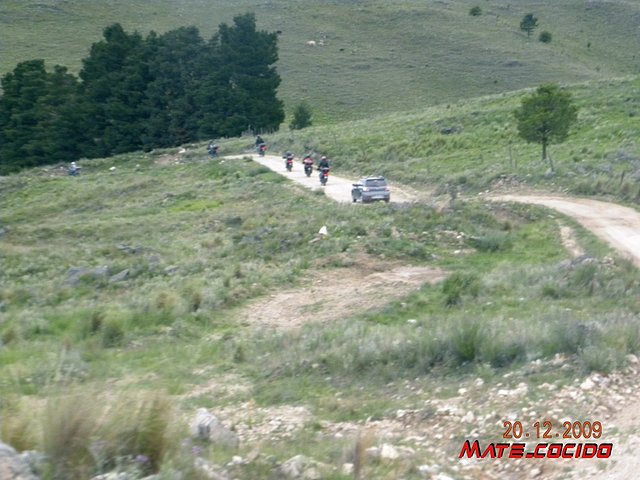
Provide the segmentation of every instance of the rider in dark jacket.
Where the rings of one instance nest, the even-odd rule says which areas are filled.
[[[325,168],[330,168],[329,162],[326,156],[322,156],[319,164],[318,165],[318,170],[322,170]]]

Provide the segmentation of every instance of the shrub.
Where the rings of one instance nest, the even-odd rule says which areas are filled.
[[[583,369],[588,373],[592,372],[609,373],[621,366],[624,362],[624,353],[619,350],[599,344],[587,346],[578,353],[578,360]]]
[[[293,114],[293,118],[289,126],[290,129],[293,130],[302,129],[312,125],[312,120],[311,122],[312,114],[311,109],[306,102],[302,102],[295,107]]]
[[[456,364],[462,364],[474,361],[480,357],[483,346],[487,341],[487,332],[486,327],[476,320],[463,319],[454,326],[450,336],[450,349],[449,353]]]
[[[452,306],[459,305],[462,301],[464,295],[468,295],[474,298],[478,296],[480,289],[480,281],[478,276],[471,274],[454,273],[445,280],[442,285],[442,291],[445,297],[444,302],[446,306]]]
[[[474,16],[479,16],[482,14],[482,10],[480,6],[473,6],[469,11],[469,15]]]
[[[543,43],[550,43],[552,39],[552,35],[551,33],[547,31],[544,31],[540,33],[539,37],[539,41]]]
[[[96,402],[74,396],[49,399],[47,404],[43,426],[43,449],[49,461],[47,477],[53,479],[84,478],[90,478],[93,471],[93,461],[89,447],[96,428],[96,421],[98,417],[91,407]]]
[[[118,319],[112,319],[104,323],[102,330],[102,346],[105,348],[112,348],[121,346],[123,343],[125,335],[124,326],[122,321]]]
[[[490,252],[492,253],[500,251],[504,251],[511,247],[511,239],[508,232],[492,231],[482,235],[484,236],[469,237],[468,243],[479,251],[484,252]]]
[[[4,442],[10,445],[18,451],[33,450],[37,448],[37,441],[35,437],[35,430],[32,425],[33,421],[32,415],[27,414],[24,407],[16,402],[4,400],[0,405],[0,418],[3,418],[0,422],[0,438]]]

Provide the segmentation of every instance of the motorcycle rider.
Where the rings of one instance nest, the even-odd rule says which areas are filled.
[[[320,162],[318,166],[318,169],[320,172],[319,176],[322,184],[323,175],[329,171],[330,167],[329,162],[326,156],[322,156]]]
[[[323,168],[329,169],[330,167],[329,162],[326,156],[322,156],[320,162],[318,166],[318,170],[322,171]]]
[[[309,175],[312,170],[313,165],[314,161],[313,160],[312,154],[313,153],[310,152],[306,153],[303,159],[303,163],[305,171]]]
[[[289,151],[286,151],[282,158],[285,159],[285,166],[287,170],[291,170],[291,168],[293,164],[294,154]]]
[[[260,135],[257,135],[255,142],[255,146],[257,153],[263,156],[265,152],[267,147],[266,143],[262,138]]]
[[[213,157],[216,157],[218,153],[218,148],[219,148],[212,140],[207,147],[209,155]]]
[[[78,176],[80,172],[80,168],[76,163],[75,161],[72,161],[68,170],[68,174],[71,176]]]

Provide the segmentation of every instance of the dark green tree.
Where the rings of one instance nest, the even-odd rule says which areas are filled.
[[[198,119],[199,108],[194,93],[210,71],[207,53],[208,47],[195,27],[183,27],[158,36],[154,32],[146,38],[146,55],[148,66],[149,81],[146,86],[144,104],[147,120],[143,137],[143,148],[148,149],[182,144],[198,138]]]
[[[218,35],[213,41],[217,41],[217,50],[219,54],[219,66],[215,76],[216,82],[205,84],[212,87],[224,86],[224,94],[219,98],[217,108],[227,113],[220,129],[223,135],[237,135],[248,129],[258,132],[277,130],[285,117],[283,104],[276,96],[281,80],[274,66],[278,59],[277,34],[256,30],[255,16],[251,13],[234,17],[234,26],[220,25]],[[200,92],[201,96],[208,92]]]
[[[469,15],[474,16],[479,16],[482,14],[482,10],[480,6],[473,6],[469,11]]]
[[[67,72],[64,67],[56,66],[53,73],[46,72],[44,60],[32,60],[19,63],[12,72],[5,75],[2,79],[3,94],[0,98],[0,172],[7,173],[23,167],[34,166],[77,158],[87,140],[78,113],[78,83],[76,78]]]
[[[520,23],[520,29],[526,32],[528,37],[530,36],[533,31],[538,25],[538,19],[531,13],[524,16]]]
[[[538,143],[542,145],[542,161],[549,159],[550,169],[554,171],[554,165],[547,153],[547,146],[552,143],[560,143],[567,139],[571,125],[577,120],[577,107],[573,105],[572,99],[569,93],[562,91],[557,85],[549,84],[538,87],[536,93],[523,99],[521,107],[514,112],[515,117],[518,123],[518,134],[529,143]]]
[[[277,34],[256,30],[255,16],[248,14],[235,17],[233,26],[220,25],[219,32],[208,42],[204,41],[195,27],[185,27],[159,35],[152,32],[144,39],[138,33],[129,34],[117,23],[104,28],[103,40],[93,44],[80,72],[80,82],[63,67],[56,66],[52,73],[46,72],[43,60],[24,62],[2,78],[3,93],[0,97],[0,171],[7,172],[23,167],[77,158],[103,156],[140,149],[172,146],[206,137],[235,136],[246,130],[271,131],[278,129],[284,118],[283,105],[276,95],[280,80],[274,66],[278,58]]]
[[[312,112],[310,106],[305,102],[300,102],[296,107],[293,112],[293,118],[288,127],[292,130],[302,129],[312,125]]]
[[[89,156],[109,155],[134,150],[142,146],[142,138],[147,117],[144,104],[146,86],[149,80],[148,63],[144,57],[143,39],[138,33],[127,34],[120,24],[114,24],[104,29],[104,40],[93,44],[88,58],[83,59],[83,67],[79,74],[82,81],[82,90],[85,104],[83,110],[88,128],[95,143],[93,151],[88,152]]]
[[[0,100],[0,159],[2,171],[6,173],[13,170],[22,165],[31,166],[39,164],[36,159],[44,154],[43,150],[38,150],[38,143],[35,137],[35,132],[39,119],[38,103],[41,97],[47,93],[47,75],[43,60],[33,60],[19,63],[13,71],[5,75],[2,79],[3,94]]]

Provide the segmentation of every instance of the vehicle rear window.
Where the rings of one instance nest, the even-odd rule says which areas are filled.
[[[383,179],[369,179],[365,181],[365,185],[369,187],[382,187],[387,185],[385,180]]]

